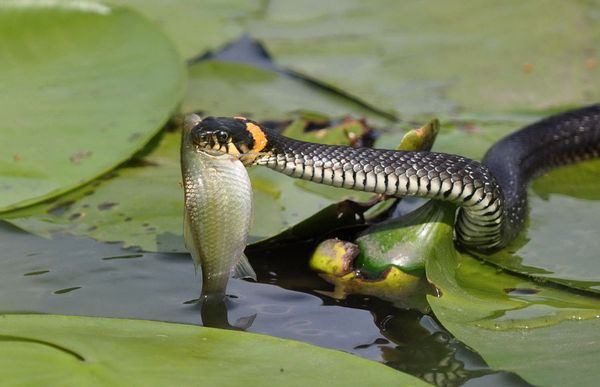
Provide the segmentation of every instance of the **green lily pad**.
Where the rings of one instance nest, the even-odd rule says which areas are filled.
[[[118,169],[100,180],[46,203],[5,214],[6,220],[27,231],[46,236],[56,232],[67,232],[77,235],[87,235],[98,240],[113,242],[122,241],[125,247],[138,246],[147,251],[185,251],[182,238],[183,190],[180,184],[179,146],[180,138],[179,133],[169,133],[162,138],[160,145],[152,153],[141,161]]]
[[[595,3],[534,0],[517,4],[503,2],[489,3],[453,2],[399,2],[394,0],[371,2],[336,0],[324,6],[318,1],[297,3],[291,0],[271,1],[263,17],[248,22],[251,34],[262,40],[281,64],[357,96],[382,109],[395,111],[408,116],[434,113],[443,118],[457,109],[473,112],[537,110],[600,100],[600,92],[596,86],[600,81],[597,53],[597,40],[600,35],[600,25]],[[580,34],[567,34],[564,30],[575,26]]]
[[[44,315],[1,315],[0,320],[0,367],[4,383],[17,385],[58,384],[96,386],[115,385],[119,386],[144,385],[210,385],[233,386],[241,384],[251,386],[278,385],[304,386],[308,383],[314,385],[331,386],[332,380],[339,385],[361,384],[366,385],[373,383],[379,386],[426,386],[424,382],[380,364],[338,351],[329,350],[303,343],[256,334],[177,324],[134,320]],[[283,352],[286,356],[275,356]]]
[[[281,73],[244,64],[223,62],[215,60],[205,60],[189,66],[189,88],[181,110],[185,112],[199,111],[219,116],[229,116],[242,115],[258,119],[289,119],[291,114],[301,111],[310,111],[333,117],[351,115],[368,118],[373,121],[386,122],[384,118],[349,98],[317,88],[301,80],[292,78]]]
[[[191,58],[222,45],[236,38],[244,33],[244,28],[241,21],[252,18],[264,7],[263,2],[259,0],[206,0],[200,1],[172,0],[167,3],[160,0],[112,0],[111,3],[129,6],[145,16],[162,28],[175,44],[181,55],[185,58]]]
[[[134,12],[123,8],[113,8],[93,2],[27,2],[9,1],[0,5],[0,41],[3,48],[0,63],[0,107],[0,212],[24,206],[59,195],[84,184],[105,173],[129,158],[152,138],[167,120],[182,96],[185,75],[179,57],[171,44],[157,28]]]
[[[526,230],[507,248],[492,255],[478,256],[483,259],[506,269],[534,277],[544,281],[552,281],[583,290],[600,293],[600,268],[598,264],[598,251],[600,251],[600,241],[597,237],[597,221],[600,217],[600,201],[584,200],[562,195],[551,195],[548,200],[543,200],[534,195],[530,195],[529,202],[530,207],[529,224]]]
[[[454,336],[481,354],[492,368],[515,372],[533,385],[569,385],[575,379],[579,385],[594,385],[600,375],[596,365],[598,357],[598,330],[600,326],[600,300],[596,297],[590,297],[548,286],[506,273],[466,255],[459,255],[454,248],[452,241],[452,224],[439,229],[440,241],[432,250],[426,264],[427,277],[440,291],[440,298],[427,296],[435,316]]]
[[[600,200],[600,185],[598,181],[598,176],[600,176],[600,160],[592,160],[560,168],[544,175],[539,178],[532,184],[532,190],[544,200],[549,200],[553,194],[558,194],[580,199],[593,200]]]

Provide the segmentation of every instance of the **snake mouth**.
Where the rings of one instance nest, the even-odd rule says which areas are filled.
[[[197,150],[199,151],[197,152],[212,156],[219,156],[227,154],[226,152],[223,152],[219,150],[216,150],[204,148],[201,148]]]
[[[234,160],[239,160],[239,155],[233,155],[229,153],[218,150],[208,149],[204,148],[201,148],[197,149],[198,154],[199,153],[212,158],[220,158],[218,159],[224,158]]]

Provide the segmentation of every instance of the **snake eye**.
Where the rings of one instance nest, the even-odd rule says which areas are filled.
[[[229,138],[229,134],[227,132],[223,131],[219,131],[217,134],[217,138],[220,143],[224,143],[228,141]]]
[[[206,133],[198,131],[199,130],[193,130],[191,134],[192,136],[192,141],[197,144],[207,143],[207,137]]]

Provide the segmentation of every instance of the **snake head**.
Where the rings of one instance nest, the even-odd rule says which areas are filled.
[[[191,129],[191,140],[198,149],[210,152],[224,153],[236,156],[246,164],[251,164],[253,159],[252,155],[260,154],[266,146],[267,142],[266,135],[263,130],[258,124],[243,117],[207,117],[196,123]]]

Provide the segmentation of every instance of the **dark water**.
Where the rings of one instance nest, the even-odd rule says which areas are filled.
[[[353,296],[340,301],[319,294],[316,290],[331,290],[331,286],[305,268],[310,246],[295,246],[286,250],[264,252],[250,252],[249,257],[259,277],[259,284],[233,279],[228,287],[227,317],[231,325],[251,324],[247,331],[293,339],[344,351],[377,361],[422,378],[435,385],[525,385],[518,376],[490,370],[480,356],[451,337],[432,317],[413,310],[400,310],[388,303],[371,297]],[[0,313],[43,313],[130,318],[197,324],[202,324],[200,309],[193,301],[198,297],[200,284],[188,255],[176,254],[141,253],[122,249],[116,244],[100,243],[83,237],[57,236],[50,240],[30,235],[0,222]]]

